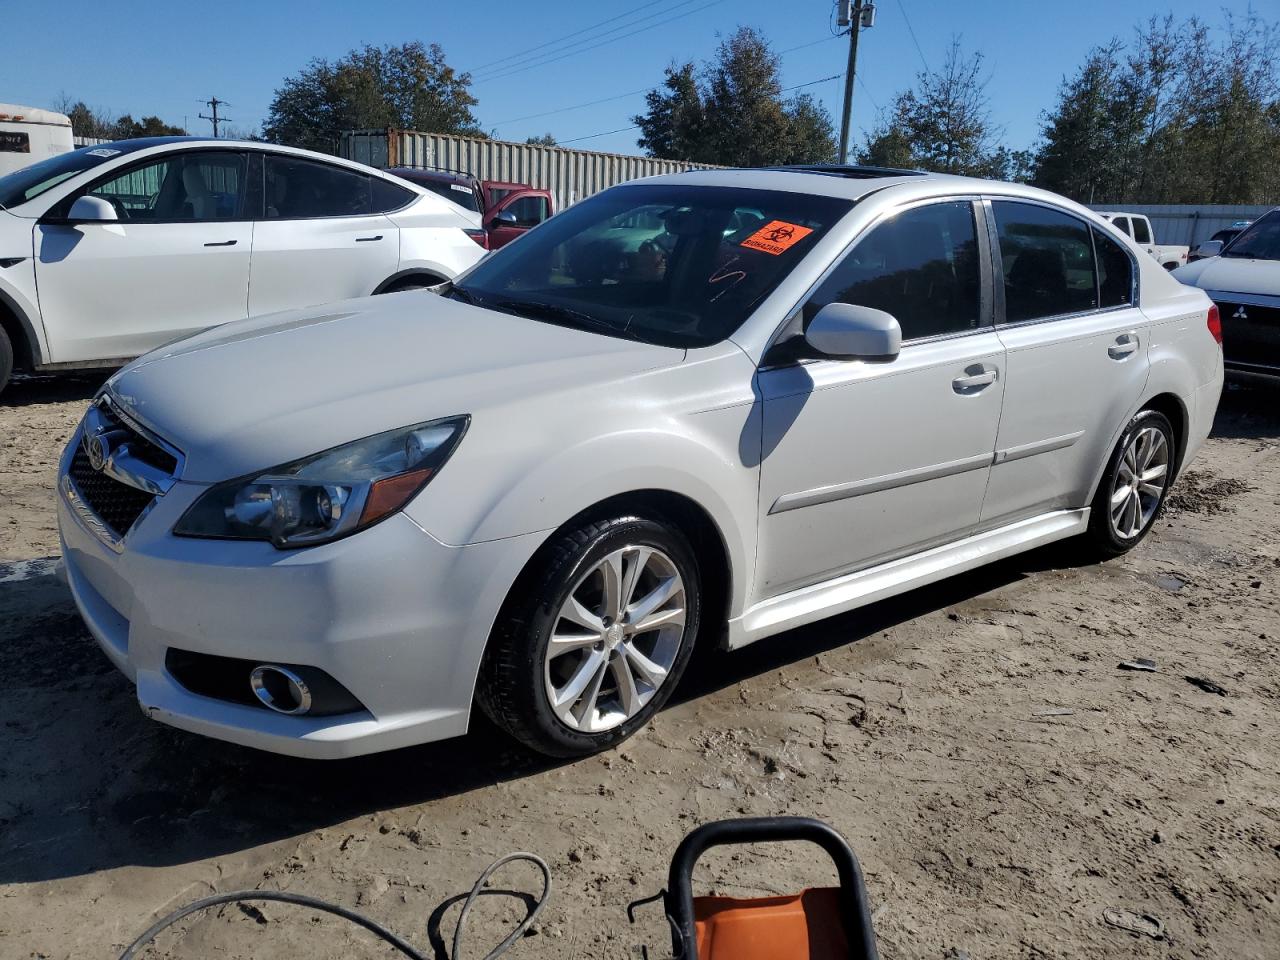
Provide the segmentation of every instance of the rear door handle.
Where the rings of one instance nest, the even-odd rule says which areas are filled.
[[[970,395],[979,392],[997,381],[998,369],[979,364],[966,368],[964,376],[953,379],[953,388],[956,393],[964,395]]]
[[[206,247],[227,247],[236,245],[238,241],[234,239],[218,242],[211,242],[203,244]]]
[[[374,235],[376,236],[360,237],[356,237],[356,242],[370,242],[379,241],[383,239],[383,235]]]
[[[1120,361],[1125,359],[1137,351],[1140,345],[1139,339],[1136,333],[1130,332],[1117,336],[1113,344],[1108,347],[1108,354],[1111,359]]]

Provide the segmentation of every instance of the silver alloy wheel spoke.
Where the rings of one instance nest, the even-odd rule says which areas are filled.
[[[1109,503],[1111,524],[1114,533],[1122,539],[1134,539],[1145,530],[1153,518],[1165,493],[1165,481],[1169,468],[1169,445],[1163,432],[1153,427],[1145,427],[1131,438],[1118,461]]]
[[[673,561],[660,550],[649,546],[629,545],[607,555],[580,577],[558,610],[544,658],[544,678],[547,697],[554,714],[570,728],[585,732],[600,732],[619,725],[642,711],[667,679],[681,647],[687,619],[683,580]]]

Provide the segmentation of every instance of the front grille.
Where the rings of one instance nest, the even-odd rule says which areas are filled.
[[[153,495],[135,488],[93,469],[82,447],[78,446],[70,465],[69,476],[85,503],[117,537],[123,537],[154,499]]]

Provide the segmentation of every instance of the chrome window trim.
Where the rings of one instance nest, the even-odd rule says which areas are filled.
[[[945,202],[966,202],[970,204],[979,251],[980,287],[979,312],[980,326],[967,330],[903,340],[901,348],[992,332],[996,326],[994,291],[998,287],[989,268],[983,269],[983,253],[989,253],[990,240],[983,236],[985,222],[989,220],[979,208],[982,199],[977,193],[941,194],[906,201],[886,208],[853,237],[817,278],[791,306],[767,342],[761,358],[767,358],[780,341],[783,332],[794,323],[798,314],[818,290],[868,234],[885,221],[910,209]],[[758,369],[765,370],[795,365],[795,361],[779,364],[764,363],[763,359]],[[851,361],[828,358],[807,358],[806,362],[847,363]],[[850,215],[856,210],[856,203]]]

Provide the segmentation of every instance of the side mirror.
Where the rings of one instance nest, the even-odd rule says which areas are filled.
[[[805,339],[809,346],[822,355],[834,359],[847,359],[889,360],[897,356],[901,348],[901,330],[898,321],[889,313],[871,308],[834,301],[821,308],[810,322],[805,332]]]
[[[1209,240],[1203,242],[1196,247],[1193,252],[1198,258],[1208,258],[1215,257],[1220,255],[1224,246],[1223,242],[1219,240]]]
[[[518,222],[516,215],[509,210],[502,210],[491,219],[494,224],[512,225],[516,225]]]
[[[71,222],[115,222],[119,219],[115,208],[107,201],[98,197],[85,195],[80,197],[74,201],[68,213],[67,220]]]

